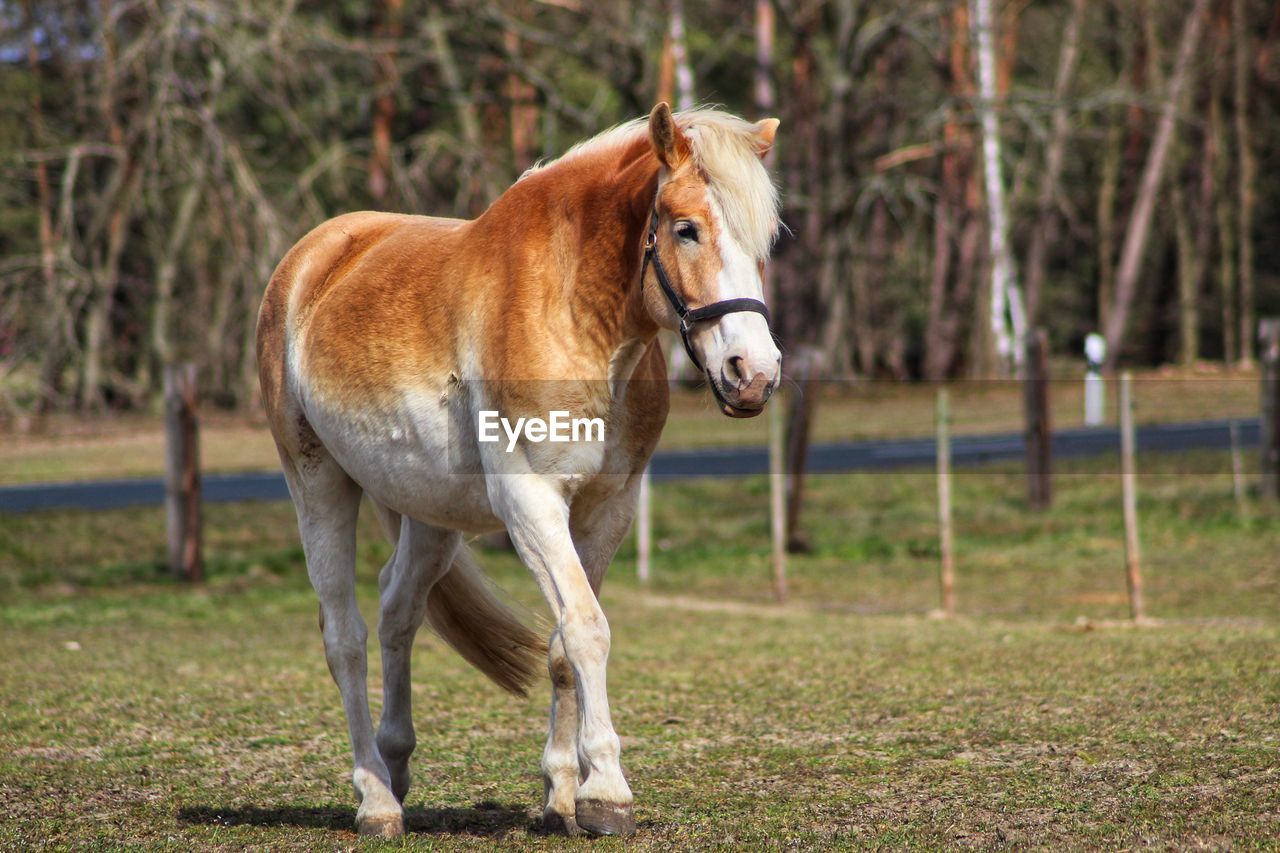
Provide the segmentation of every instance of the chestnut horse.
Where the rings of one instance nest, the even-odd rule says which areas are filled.
[[[271,277],[259,316],[257,344],[263,398],[296,511],[309,577],[320,599],[320,623],[328,665],[341,693],[353,751],[360,833],[399,836],[415,738],[411,715],[410,653],[423,618],[449,645],[503,688],[522,694],[546,656],[552,684],[549,733],[542,762],[547,829],[568,833],[633,834],[633,797],[622,771],[605,687],[610,630],[597,599],[602,577],[632,519],[640,477],[659,438],[668,410],[665,363],[656,337],[660,328],[678,330],[726,415],[743,418],[759,413],[780,379],[780,360],[762,300],[762,270],[778,226],[777,194],[760,159],[773,143],[777,120],[751,122],[714,110],[673,113],[662,103],[649,115],[579,144],[556,162],[532,169],[473,221],[366,212],[341,216],[316,227],[290,250]],[[358,611],[355,590],[356,522],[362,495],[370,498],[395,551],[379,576],[384,708],[375,736],[367,695],[366,627]],[[545,596],[556,624],[546,642],[500,601],[470,555],[462,535],[505,529]],[[481,414],[544,418],[556,411],[600,419],[607,427],[603,440],[565,445],[533,440],[485,442],[477,424]]]

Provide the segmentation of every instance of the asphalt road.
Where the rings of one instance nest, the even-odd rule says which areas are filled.
[[[95,510],[161,504],[164,496],[163,481],[159,478],[0,486],[0,511],[14,513],[59,508]],[[810,448],[807,473],[826,473],[933,466],[936,446],[932,438],[818,444]],[[732,477],[767,473],[768,461],[765,447],[734,448],[661,452],[651,460],[655,479],[670,480],[706,477]],[[1230,444],[1228,420],[1207,421],[1143,426],[1137,429],[1138,451],[1178,451],[1227,448]],[[206,474],[203,479],[204,499],[211,502],[284,499],[289,496],[282,475],[277,472],[230,474]],[[1025,440],[1021,434],[958,436],[952,438],[952,461],[958,467],[1023,457]],[[1119,433],[1114,427],[1057,431],[1053,437],[1053,454],[1059,458],[1093,456],[1119,452]],[[1246,447],[1256,447],[1261,437],[1258,419],[1238,421],[1241,444]]]

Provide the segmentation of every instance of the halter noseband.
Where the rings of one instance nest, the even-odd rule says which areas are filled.
[[[667,300],[679,318],[679,330],[683,344],[694,366],[702,373],[705,369],[693,348],[689,336],[692,326],[696,323],[721,317],[732,313],[751,312],[761,314],[769,324],[770,314],[766,305],[759,300],[745,297],[728,299],[691,309],[673,287],[658,255],[656,238],[659,219],[656,201],[644,247],[644,255],[641,274],[642,287],[647,267],[652,264],[659,284]]]

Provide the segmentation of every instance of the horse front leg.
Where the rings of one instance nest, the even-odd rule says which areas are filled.
[[[545,795],[543,821],[545,831],[569,834],[576,834],[575,801],[579,787],[578,734],[579,722],[576,680],[558,630],[552,635],[549,645],[549,670],[552,689],[551,709],[547,740],[542,761]],[[602,500],[593,502],[588,498],[576,503],[571,512],[570,529],[575,548],[594,594],[598,597],[605,573],[629,527],[635,510],[640,475],[632,475],[621,487]]]
[[[606,671],[610,642],[609,627],[570,534],[568,505],[554,484],[533,473],[493,477],[493,503],[506,523],[517,552],[534,575],[558,621],[548,658],[554,681],[552,732],[549,738],[550,762],[544,753],[544,774],[549,782],[548,806],[571,832],[574,826],[594,835],[631,835],[635,830],[632,794],[620,766],[620,742],[612,724],[606,686]],[[577,773],[573,775],[563,749],[576,716]],[[583,780],[573,793],[573,812],[569,812],[568,792],[573,789],[574,775]],[[572,699],[569,694],[570,673],[574,687]]]
[[[576,820],[576,798],[580,782],[580,765],[578,755],[578,735],[579,721],[577,683],[566,651],[561,632],[558,627],[552,634],[548,646],[548,667],[552,691],[547,739],[541,763],[544,785],[543,827],[546,832],[570,835],[577,835],[581,830]]]

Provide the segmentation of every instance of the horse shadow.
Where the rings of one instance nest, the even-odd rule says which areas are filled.
[[[537,833],[540,829],[540,821],[535,821],[526,809],[509,803],[482,801],[468,807],[411,807],[404,810],[405,834],[464,835],[500,837],[516,829],[524,829]],[[197,806],[178,809],[177,817],[180,823],[225,826],[295,827],[341,831],[354,831],[356,810],[349,807],[321,807],[289,806],[272,808]]]

